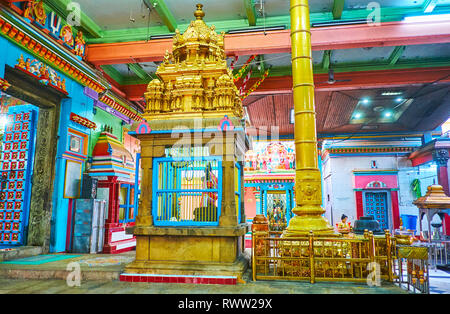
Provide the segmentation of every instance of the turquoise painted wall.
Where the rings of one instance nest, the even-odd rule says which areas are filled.
[[[97,109],[94,118],[94,100],[84,94],[84,87],[75,81],[55,69],[58,75],[66,80],[66,89],[69,95],[61,103],[56,162],[55,169],[54,191],[52,197],[52,207],[51,229],[50,252],[63,252],[66,248],[66,240],[69,204],[69,199],[64,197],[65,172],[67,160],[62,156],[69,148],[68,133],[69,127],[85,134],[90,137],[88,144],[88,153],[90,154],[100,132],[100,125],[106,123],[114,128],[114,133],[122,141],[122,127],[121,120],[102,110]],[[36,59],[35,57],[3,37],[0,37],[0,49],[1,53],[0,62],[0,77],[4,78],[5,64],[14,67],[22,54],[24,58]],[[70,120],[70,115],[72,112],[84,117],[98,124],[97,129],[92,131]],[[83,172],[85,166],[83,163]]]

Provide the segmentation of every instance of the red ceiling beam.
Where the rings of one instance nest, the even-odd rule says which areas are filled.
[[[312,28],[312,50],[327,50],[371,47],[442,43],[450,42],[450,21],[440,21],[438,22],[417,22],[413,23],[401,22],[388,22],[372,26],[367,24]],[[130,42],[95,44],[88,45],[87,52],[87,60],[96,65],[159,61],[162,60],[166,50],[172,51],[172,39],[158,39],[158,40]],[[290,53],[290,29],[280,31],[271,31],[264,34],[260,32],[237,34],[230,34],[225,36],[225,46],[227,55],[240,55],[286,53]]]
[[[399,70],[388,70],[372,71],[354,72],[338,73],[338,80],[351,80],[347,82],[337,82],[333,84],[319,84],[315,86],[315,90],[322,91],[344,90],[357,89],[364,89],[401,86],[417,84],[424,84],[437,81],[442,82],[450,82],[450,67],[437,67],[433,68],[422,68]],[[292,76],[279,76],[277,77],[268,77],[252,95],[265,94],[292,93]],[[138,101],[142,99],[147,87],[146,83],[137,85],[123,85],[119,87],[126,95],[130,101]],[[316,74],[314,77],[315,82],[320,82],[328,80],[327,74]],[[253,78],[249,81],[248,86],[252,86],[257,79]]]

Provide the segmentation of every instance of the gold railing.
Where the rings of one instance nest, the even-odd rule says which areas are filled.
[[[428,247],[418,246],[397,246],[397,260],[394,261],[395,276],[394,281],[399,286],[415,293],[430,293],[429,280],[429,254]]]
[[[319,281],[341,281],[366,282],[373,269],[367,267],[372,263],[378,263],[379,265],[381,279],[393,281],[393,260],[395,256],[395,241],[387,231],[384,237],[376,237],[371,233],[367,232],[362,236],[355,238],[314,236],[313,232],[303,237],[281,237],[281,232],[260,232],[252,233],[252,260],[253,280],[308,280],[312,283]]]

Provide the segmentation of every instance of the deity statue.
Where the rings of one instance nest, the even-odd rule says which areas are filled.
[[[22,69],[26,70],[26,63],[24,59],[23,54],[21,54],[21,57],[17,60],[18,62],[17,66]]]
[[[34,2],[35,1],[27,1],[24,6],[23,15],[23,17],[30,19],[32,19],[33,6]]]
[[[66,26],[62,27],[60,34],[60,38],[64,41],[63,42],[70,46],[72,46],[74,45],[74,41],[72,29],[70,25],[64,25]]]
[[[83,57],[85,53],[85,45],[86,43],[83,37],[83,34],[81,30],[77,33],[75,40],[75,45],[74,50],[75,48],[75,54],[79,56]]]
[[[47,14],[46,14],[43,1],[42,0],[37,3],[36,2],[33,4],[33,8],[35,19],[36,22],[42,25],[45,25],[47,17]]]

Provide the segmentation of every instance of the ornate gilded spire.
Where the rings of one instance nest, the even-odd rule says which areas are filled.
[[[147,120],[162,119],[179,119],[182,114],[184,118],[191,116],[201,116],[205,118],[205,114],[218,116],[223,115],[242,117],[242,106],[238,91],[234,83],[231,71],[227,66],[224,48],[224,33],[217,34],[214,26],[208,27],[203,20],[204,14],[201,4],[197,4],[197,9],[194,13],[196,20],[192,21],[186,31],[182,35],[177,28],[173,40],[173,49],[171,54],[167,50],[163,61],[156,71],[158,78],[151,81],[148,86],[145,95],[147,106],[144,116]],[[173,115],[177,112],[181,115]]]
[[[194,17],[195,16],[197,20],[202,20],[205,15],[205,14],[202,9],[203,5],[201,4],[197,4],[196,7],[197,5],[197,9],[194,13]]]

